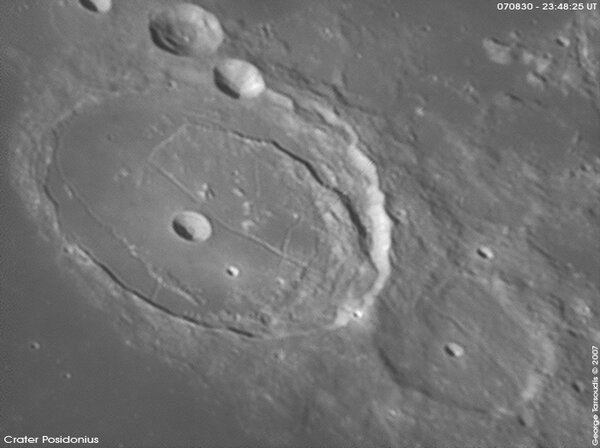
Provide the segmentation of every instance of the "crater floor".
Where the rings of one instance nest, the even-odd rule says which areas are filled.
[[[290,99],[269,91],[264,99],[239,103],[219,93],[209,78],[210,66],[192,89],[170,90],[151,88],[143,94],[118,96],[72,112],[48,132],[48,146],[54,148],[44,187],[53,205],[62,236],[86,253],[118,286],[167,313],[209,329],[226,329],[251,337],[280,337],[338,327],[347,323],[353,313],[362,315],[373,303],[371,285],[386,281],[370,256],[373,251],[386,263],[387,253],[370,246],[382,239],[372,233],[386,231],[372,224],[385,215],[381,203],[374,207],[364,190],[372,186],[377,172],[364,173],[360,165],[353,164],[348,143],[326,124],[312,125],[299,117]],[[199,227],[194,232],[192,216]]]

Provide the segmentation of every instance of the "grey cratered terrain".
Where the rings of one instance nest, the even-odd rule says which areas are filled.
[[[37,230],[35,236],[51,243],[56,255],[56,275],[78,286],[80,301],[103,310],[105,318],[117,322],[119,338],[139,352],[149,353],[185,379],[190,396],[214,395],[222,424],[234,437],[227,442],[202,438],[202,446],[322,447],[585,447],[592,441],[590,349],[600,341],[600,14],[596,11],[499,11],[493,2],[275,1],[92,1],[58,0],[28,4],[20,14],[41,22],[52,51],[42,54],[33,41],[20,41],[17,30],[2,48],[2,62],[22,73],[27,100],[18,112],[9,148],[11,180]],[[201,442],[185,435],[171,446],[190,446]]]

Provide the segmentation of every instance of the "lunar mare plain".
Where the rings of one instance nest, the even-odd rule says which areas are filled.
[[[38,234],[54,250],[57,275],[78,287],[78,299],[114,322],[120,339],[184,376],[189,396],[209,396],[229,411],[217,415],[232,440],[202,439],[202,446],[323,447],[585,447],[592,441],[590,347],[600,344],[600,14],[594,10],[573,12],[501,11],[492,2],[283,1],[99,1],[56,0],[6,7],[7,14],[39,21],[47,51],[14,33],[1,50],[2,63],[22,75],[27,100],[18,112],[8,150],[11,182]],[[198,439],[173,440],[171,446],[193,446]],[[123,445],[158,446],[157,438]]]

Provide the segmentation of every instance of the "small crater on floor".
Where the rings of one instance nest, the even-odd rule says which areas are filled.
[[[494,254],[492,250],[488,247],[484,246],[480,246],[476,251],[477,255],[483,259],[488,260],[490,260],[494,258]]]
[[[240,273],[240,269],[235,266],[228,266],[226,270],[227,275],[232,278],[236,278],[239,277]]]
[[[176,235],[187,242],[202,242],[208,240],[212,234],[212,226],[209,220],[205,216],[200,213],[189,211],[185,211],[179,213],[173,217],[172,224],[172,228]]]
[[[452,357],[457,358],[462,357],[464,354],[464,348],[460,345],[458,344],[453,342],[449,342],[444,346],[444,350],[446,354]]]
[[[578,380],[572,383],[571,386],[575,392],[579,393],[583,393],[585,390],[585,386],[583,382]]]
[[[565,36],[560,35],[555,40],[558,45],[565,48],[569,47],[571,43],[569,38]]]

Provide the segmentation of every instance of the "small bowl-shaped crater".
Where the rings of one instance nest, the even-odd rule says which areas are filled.
[[[178,237],[188,242],[203,242],[209,239],[212,234],[212,226],[207,217],[200,213],[192,211],[183,211],[175,215],[172,220],[172,229]]]
[[[228,58],[219,62],[214,69],[215,83],[220,90],[226,94],[234,98],[254,98],[262,94],[266,87],[263,77],[259,69],[252,64],[244,60]]]
[[[224,33],[219,21],[215,15],[196,5],[188,3],[181,3],[173,6],[169,6],[155,12],[150,16],[149,27],[151,37],[155,45],[164,50],[179,56],[194,56],[214,53],[223,41]]]
[[[448,342],[444,347],[444,349],[447,355],[455,358],[459,358],[463,356],[465,351],[463,347],[460,345],[454,342]]]
[[[86,9],[92,12],[104,14],[109,12],[112,7],[112,0],[80,0],[80,4]]]
[[[226,273],[229,277],[234,278],[235,278],[239,277],[240,273],[240,269],[238,267],[231,265],[226,268]]]
[[[486,246],[480,246],[476,251],[477,255],[481,258],[487,260],[492,260],[494,257],[494,253],[491,248],[490,248]]]

